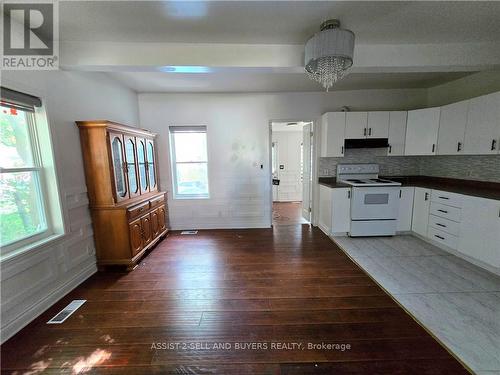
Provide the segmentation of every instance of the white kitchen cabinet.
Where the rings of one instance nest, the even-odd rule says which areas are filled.
[[[368,112],[346,112],[346,126],[345,139],[355,139],[366,138],[367,134]]]
[[[350,231],[350,223],[351,219],[350,215],[351,189],[349,188],[336,188],[332,190],[332,208],[331,231],[332,234],[345,234]]]
[[[413,207],[412,222],[411,227],[412,231],[422,236],[426,237],[427,235],[429,215],[430,203],[431,190],[423,188],[415,187]]]
[[[390,112],[386,111],[377,111],[375,112],[368,112],[367,127],[367,138],[388,138],[389,134],[389,130]]]
[[[415,187],[401,187],[400,191],[399,210],[398,214],[397,231],[400,232],[407,232],[411,231],[412,227],[413,205],[414,201],[414,197]]]
[[[462,207],[462,218],[458,243],[458,251],[472,258],[476,259],[494,267],[500,267],[500,201],[470,196],[464,196]]]
[[[322,115],[321,122],[320,157],[340,157],[344,156],[345,127],[346,125],[346,112],[329,112]]]
[[[407,111],[391,111],[389,114],[389,124],[388,143],[389,141],[388,154],[390,156],[399,156],[404,155],[405,146],[405,142],[407,122]]]
[[[440,110],[439,106],[438,107],[430,108],[408,111],[405,144],[405,155],[434,155],[436,151],[436,147],[438,136]]]
[[[464,153],[464,144],[465,132],[467,121],[467,116],[469,104],[468,100],[441,107],[441,111],[440,118],[438,135],[437,152],[438,155],[458,155]]]
[[[498,154],[500,149],[499,143],[500,139],[500,91],[492,94],[482,96],[470,100],[469,105],[468,116],[465,134],[464,147],[464,154]]]
[[[329,235],[331,234],[332,214],[332,188],[323,185],[319,185],[319,207],[318,226],[325,234]]]

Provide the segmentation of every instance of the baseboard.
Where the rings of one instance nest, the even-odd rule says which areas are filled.
[[[35,303],[27,309],[15,319],[4,326],[2,326],[0,339],[2,344],[31,322],[59,300],[96,272],[97,272],[97,268],[95,262],[85,268],[69,280]]]
[[[271,228],[271,224],[257,223],[253,224],[230,224],[226,225],[222,224],[187,224],[171,225],[170,229],[175,231],[182,230],[206,230],[229,229],[267,229]]]

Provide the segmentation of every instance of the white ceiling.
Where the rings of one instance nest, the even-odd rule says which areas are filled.
[[[310,35],[317,31],[320,23],[329,18],[340,18],[343,27],[351,29],[356,33],[357,43],[366,44],[376,43],[395,44],[473,42],[500,40],[500,2],[413,1],[216,1],[60,1],[60,37],[62,41],[168,42],[264,43],[303,44]]]
[[[240,70],[236,73],[219,72],[206,74],[191,74],[148,72],[119,72],[107,73],[111,76],[137,92],[282,92],[305,91],[324,91],[320,85],[312,81],[303,73],[275,73],[247,72]],[[462,77],[470,73],[452,72],[432,72],[428,73],[357,73],[349,74],[335,85],[334,90],[379,89],[410,88],[423,88],[430,87]]]

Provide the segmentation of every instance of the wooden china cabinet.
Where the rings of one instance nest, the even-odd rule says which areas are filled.
[[[90,206],[92,216],[98,266],[113,265],[125,265],[129,270],[133,269],[143,254],[168,233],[168,218],[165,192],[158,192],[158,168],[155,149],[155,134],[148,131],[103,120],[101,121],[76,121],[80,134]]]

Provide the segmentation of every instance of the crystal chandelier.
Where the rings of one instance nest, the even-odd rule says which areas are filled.
[[[353,56],[355,35],[351,30],[340,29],[340,21],[333,19],[321,24],[320,31],[310,38],[305,45],[305,69],[309,78],[318,82],[328,91],[330,87],[344,76],[345,71],[353,65]]]

